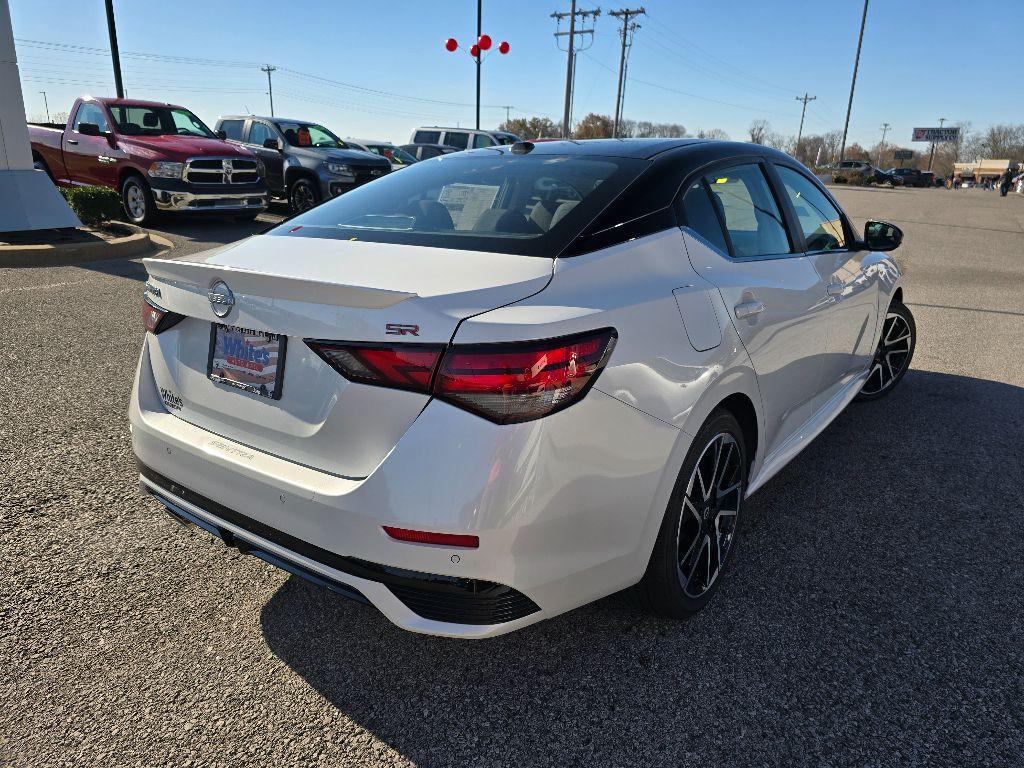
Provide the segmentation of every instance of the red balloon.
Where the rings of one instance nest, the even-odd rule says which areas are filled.
[[[481,52],[478,45],[475,44],[470,47],[470,53],[474,58],[479,56]]]
[[[478,42],[477,43],[480,49],[484,51],[489,50],[492,44],[492,39],[488,35],[484,34],[479,37]]]
[[[445,48],[450,52],[454,52],[458,47],[458,43],[456,39],[452,38],[448,38],[445,43]]]
[[[510,46],[508,42],[504,41],[499,44],[498,49],[501,54],[507,54],[510,50]]]

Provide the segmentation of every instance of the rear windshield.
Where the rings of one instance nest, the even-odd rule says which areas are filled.
[[[350,191],[271,230],[270,235],[312,237],[421,245],[479,251],[555,257],[648,165],[646,161],[627,158],[580,156],[520,155],[488,149],[458,153],[424,161]]]

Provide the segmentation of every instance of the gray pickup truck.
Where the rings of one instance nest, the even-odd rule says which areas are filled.
[[[249,115],[220,117],[215,127],[228,140],[255,152],[266,167],[265,179],[271,195],[287,199],[293,212],[301,212],[391,172],[391,166],[385,157],[352,148],[325,127],[308,121]]]

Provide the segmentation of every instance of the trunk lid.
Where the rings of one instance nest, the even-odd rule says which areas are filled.
[[[147,290],[151,302],[187,317],[160,335],[147,334],[153,377],[170,405],[169,412],[199,427],[244,445],[340,476],[364,478],[380,463],[426,404],[427,395],[352,383],[328,366],[303,343],[304,338],[375,342],[448,343],[461,319],[516,301],[542,290],[551,278],[552,259],[356,241],[261,236],[178,260],[143,259],[149,274]],[[216,383],[208,377],[212,327],[216,323],[285,336],[280,400]],[[219,280],[228,286],[235,302],[224,318],[216,316],[208,293]]]

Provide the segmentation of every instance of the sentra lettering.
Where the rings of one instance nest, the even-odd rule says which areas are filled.
[[[261,372],[270,361],[270,355],[267,349],[253,346],[243,338],[236,336],[228,336],[223,339],[226,361],[231,365]]]

